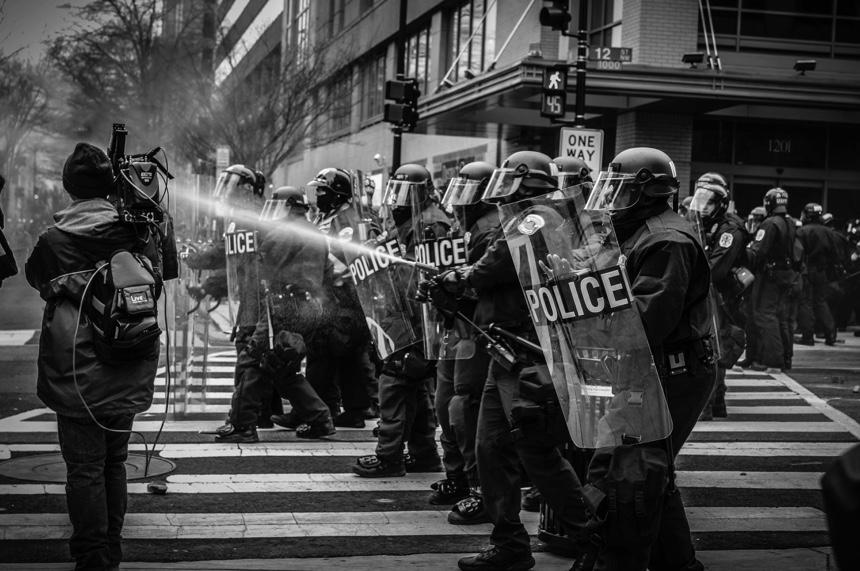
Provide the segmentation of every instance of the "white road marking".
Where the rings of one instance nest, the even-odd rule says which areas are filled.
[[[692,432],[773,432],[777,433],[794,432],[800,433],[823,432],[845,432],[844,427],[834,422],[773,422],[763,421],[759,422],[747,421],[740,422],[712,421],[700,421],[695,426]]]
[[[679,455],[684,456],[715,456],[738,457],[791,457],[795,456],[808,457],[834,457],[843,453],[856,444],[851,442],[691,442],[687,441],[681,449]]]
[[[0,330],[0,346],[23,346],[32,339],[38,330]]]
[[[425,511],[323,513],[314,512],[175,514],[129,513],[126,517],[122,535],[127,539],[184,539],[227,538],[375,536],[436,535],[441,536],[464,535],[487,535],[491,529],[491,525],[457,526],[446,523],[447,510]],[[824,513],[812,508],[743,508],[700,507],[686,509],[692,532],[747,531],[754,532],[823,531],[827,529]],[[66,514],[0,514],[0,537],[4,540],[30,540],[67,539],[72,530]],[[521,512],[522,521],[532,533],[536,531],[539,513]]]
[[[733,387],[771,387],[775,386],[782,387],[784,386],[782,382],[774,378],[762,379],[734,378],[736,379],[726,378],[726,386],[730,388]]]
[[[813,407],[841,426],[845,430],[860,440],[860,424],[844,413],[827,404],[824,400],[820,398],[785,374],[780,373],[771,375],[777,380],[790,389],[796,392]]]
[[[803,397],[793,392],[728,392],[725,396],[726,400],[781,400],[802,399]]]
[[[819,415],[823,413],[809,406],[728,406],[727,411],[729,415],[734,414],[752,414],[785,415],[793,414],[800,415]]]
[[[820,490],[820,480],[823,474],[818,472],[761,472],[699,471],[688,471],[678,470],[677,485],[682,488],[721,488],[744,489]]]

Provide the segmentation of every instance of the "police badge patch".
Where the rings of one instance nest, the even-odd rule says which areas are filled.
[[[733,237],[731,233],[726,232],[721,235],[719,241],[719,246],[725,248],[729,248],[733,241]]]
[[[765,234],[765,230],[763,229],[759,229],[755,237],[755,241],[760,241],[764,238]]]

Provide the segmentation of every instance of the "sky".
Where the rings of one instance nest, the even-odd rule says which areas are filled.
[[[21,56],[36,62],[44,51],[42,42],[56,36],[56,34],[69,25],[70,11],[59,6],[84,6],[89,0],[0,0],[0,6],[3,10],[0,23],[0,51],[7,54],[22,48]]]

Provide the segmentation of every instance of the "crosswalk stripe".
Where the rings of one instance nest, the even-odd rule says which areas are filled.
[[[364,479],[351,474],[289,474],[268,473],[264,474],[179,474],[166,477],[170,494],[226,494],[249,493],[301,493],[429,491],[429,485],[440,478],[440,473],[412,474],[399,478]],[[719,471],[688,471],[678,470],[678,485],[683,488],[785,489],[800,490],[819,490],[821,473],[811,472],[741,472]],[[55,495],[66,493],[63,484],[0,484],[0,495]],[[130,483],[127,490],[131,494],[147,494],[146,483]]]
[[[845,432],[844,428],[835,422],[752,422],[699,421],[695,426],[692,432],[772,432],[776,433],[795,432],[799,433],[822,432]]]
[[[802,397],[796,393],[792,392],[745,392],[741,393],[737,392],[733,393],[729,391],[725,396],[726,401],[733,400],[783,400],[802,399]]]
[[[123,528],[124,539],[173,539],[303,537],[376,536],[417,536],[488,535],[491,525],[456,526],[446,522],[447,510],[427,510],[429,511],[318,513],[221,513],[199,514],[168,513],[164,514],[128,513]],[[827,529],[824,513],[813,508],[743,508],[700,507],[688,509],[688,518],[692,532],[744,531],[749,532],[821,532]],[[67,514],[0,514],[0,537],[4,540],[40,540],[68,538],[71,530]],[[528,529],[535,530],[539,517],[537,513],[521,512],[521,519]]]
[[[726,385],[731,391],[731,387],[769,387],[773,386],[784,387],[783,383],[775,379],[770,378],[766,379],[760,379],[738,378],[733,379],[729,378],[726,378]]]
[[[375,441],[349,442],[310,442],[276,442],[249,444],[228,444],[206,443],[160,444],[154,449],[161,457],[172,459],[195,458],[298,457],[352,457],[368,454],[368,450],[375,445]],[[680,451],[679,456],[769,457],[837,457],[855,445],[851,442],[687,442]],[[58,444],[0,444],[0,460],[9,459],[13,454],[34,453],[55,453],[61,451]],[[130,452],[145,452],[143,444],[129,444]]]

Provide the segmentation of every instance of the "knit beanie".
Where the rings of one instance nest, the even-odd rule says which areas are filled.
[[[110,161],[105,152],[93,145],[81,142],[77,144],[73,152],[68,158],[64,165],[62,179],[65,190],[78,199],[106,198],[111,191],[114,178]]]

